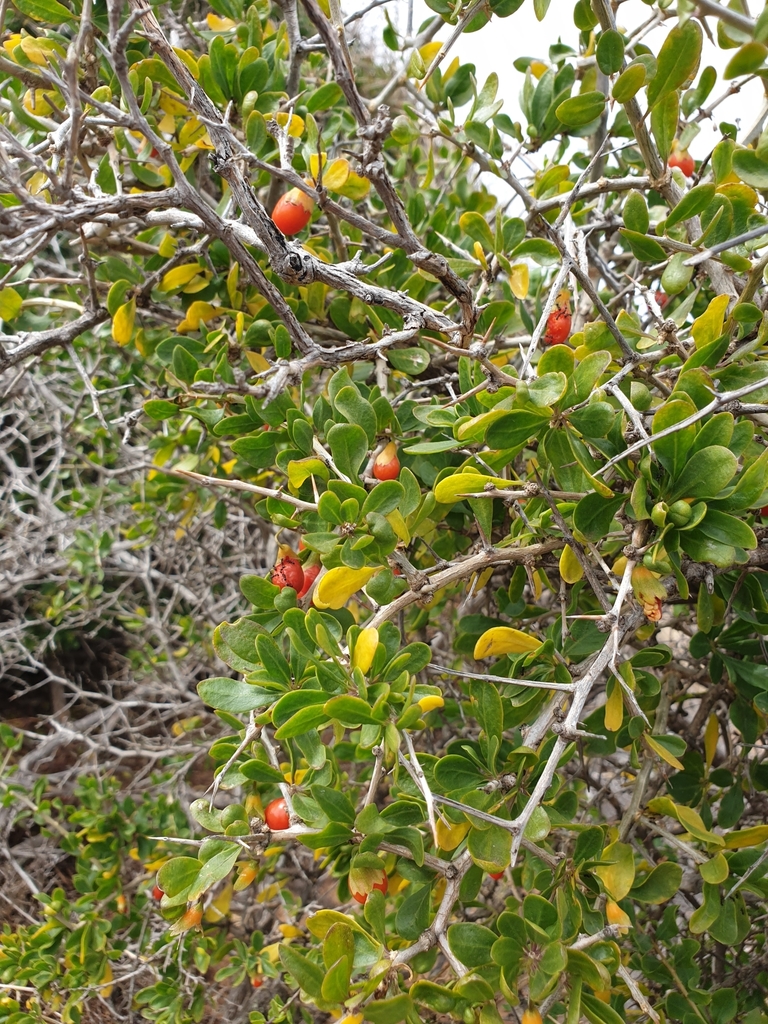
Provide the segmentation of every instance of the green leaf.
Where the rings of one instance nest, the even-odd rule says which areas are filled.
[[[491,423],[486,433],[486,443],[490,449],[500,450],[517,448],[535,439],[549,423],[549,415],[542,413],[519,409],[513,409]]]
[[[462,964],[471,969],[489,964],[492,959],[491,950],[498,936],[488,928],[474,923],[452,924],[448,929],[447,936],[450,949]]]
[[[401,994],[390,998],[368,1002],[365,1007],[365,1020],[371,1024],[397,1024],[401,1021],[412,1019],[415,1009],[410,994]]]
[[[715,445],[703,449],[697,452],[690,458],[674,484],[668,499],[671,503],[680,498],[688,498],[707,499],[716,497],[723,488],[731,481],[737,470],[738,463],[735,455],[725,447]]]
[[[158,884],[165,894],[172,898],[186,892],[195,881],[202,868],[200,860],[196,858],[186,857],[174,857],[161,866],[157,876]]]
[[[672,144],[677,134],[679,115],[679,95],[676,91],[672,91],[656,103],[651,112],[651,129],[662,160],[665,164],[672,150]]]
[[[691,424],[686,427],[677,430],[671,434],[652,442],[652,447],[660,463],[674,479],[682,470],[686,463],[689,451],[695,439],[697,430],[696,424]],[[655,414],[652,423],[652,432],[656,434],[681,422],[695,413],[696,408],[686,395],[679,398],[672,398],[663,404]]]
[[[687,192],[670,212],[666,220],[666,228],[669,229],[677,224],[702,213],[711,202],[715,195],[716,186],[711,183],[694,186]],[[679,254],[686,258],[686,254]]]
[[[626,497],[606,498],[596,493],[590,493],[580,500],[574,510],[573,517],[574,527],[578,530],[590,541],[597,541],[606,536],[609,531],[611,523],[616,513],[624,502]]]
[[[748,149],[738,149],[733,153],[732,164],[733,170],[743,182],[757,189],[768,189],[768,159],[754,150]]]
[[[398,936],[412,941],[417,939],[428,926],[432,888],[430,883],[414,889],[404,900],[397,912],[395,926]]]
[[[467,843],[469,852],[474,862],[486,871],[495,873],[509,866],[511,853],[511,833],[500,826],[492,825],[487,828],[479,829],[474,827],[469,831]]]
[[[196,900],[206,891],[229,874],[241,851],[240,847],[236,842],[226,843],[226,848],[217,851],[213,856],[206,860],[190,889],[186,899],[190,901]],[[205,849],[205,843],[201,849],[201,855]],[[215,842],[214,839],[206,842]]]
[[[412,376],[417,376],[426,370],[430,363],[430,354],[421,347],[413,347],[409,348],[387,349],[387,359],[395,369]]]
[[[275,691],[268,690],[242,681],[224,677],[214,677],[200,682],[197,687],[197,691],[203,702],[216,709],[236,714],[246,713],[269,705],[275,701],[278,695]]]
[[[485,250],[491,252],[495,251],[495,244],[493,235],[489,226],[485,218],[481,215],[473,211],[467,211],[460,216],[459,221],[459,226],[462,232],[474,240],[479,242]]]
[[[343,94],[339,85],[335,82],[328,82],[312,93],[309,97],[306,104],[308,112],[314,113],[328,109],[336,104]]]
[[[596,59],[601,71],[607,75],[612,75],[621,70],[624,59],[624,41],[622,35],[614,29],[609,29],[601,33],[598,41],[596,51]]]
[[[260,576],[247,574],[240,577],[239,584],[241,591],[247,600],[254,606],[261,609],[270,609],[274,607],[274,599],[280,592],[280,588]]]
[[[643,234],[647,233],[650,224],[648,206],[645,197],[638,191],[632,190],[627,194],[622,213],[625,226],[630,230]]]
[[[592,122],[602,115],[605,107],[606,99],[605,95],[599,91],[590,91],[570,98],[557,106],[555,113],[557,118],[565,125],[572,128],[579,128]]]
[[[279,947],[279,954],[282,965],[296,981],[301,989],[314,999],[322,998],[322,985],[324,977],[324,971],[292,946],[281,943]]]
[[[657,58],[657,70],[647,89],[648,107],[652,108],[669,93],[678,89],[695,74],[699,64],[701,54],[703,35],[699,22],[692,18],[681,25],[675,26],[667,35]]]
[[[334,406],[350,424],[358,424],[366,433],[369,447],[374,444],[377,432],[377,419],[373,408],[369,402],[363,398],[357,388],[353,386],[347,386],[338,391],[334,399]],[[329,444],[331,442],[329,432]],[[352,476],[357,474],[352,472]]]
[[[622,900],[629,892],[634,881],[635,873],[634,854],[631,846],[617,841],[606,847],[602,854],[601,865],[594,868],[594,872],[601,880],[608,894],[616,901]]]
[[[526,255],[542,266],[550,266],[559,262],[561,258],[559,249],[550,241],[540,238],[531,238],[517,245],[510,255],[511,260],[516,260]]]
[[[648,235],[622,228],[619,232],[626,241],[635,257],[642,262],[658,263],[666,260],[666,252],[658,242]]]
[[[327,440],[332,456],[337,467],[354,482],[357,478],[361,466],[368,452],[368,438],[364,429],[358,425],[349,423],[347,424],[336,424],[328,431]]]

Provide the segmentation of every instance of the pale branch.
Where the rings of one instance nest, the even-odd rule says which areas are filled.
[[[82,334],[110,319],[110,315],[106,309],[100,307],[94,310],[86,312],[77,319],[57,327],[42,331],[10,335],[0,335],[0,372],[31,357],[40,355],[52,348],[69,345]]]
[[[158,467],[147,464],[145,468],[152,471],[181,479],[204,486],[212,488],[223,488],[252,494],[265,498],[274,498],[292,505],[303,511],[317,511],[317,504],[300,499],[278,489],[267,488],[237,479],[219,478],[180,469]]]
[[[400,612],[417,601],[430,598],[432,594],[445,587],[459,582],[492,565],[519,564],[535,560],[562,546],[562,540],[553,538],[540,543],[520,548],[495,548],[458,560],[447,568],[433,574],[420,590],[409,590],[376,612],[367,625],[378,628],[384,622],[395,618]]]
[[[762,388],[768,386],[768,376],[741,388],[719,394],[709,404],[677,423],[656,433],[636,441],[623,452],[607,461],[595,471],[594,476],[602,476],[606,471],[632,454],[657,441],[680,431],[744,396]]]
[[[479,673],[463,670],[457,670],[436,664],[430,664],[426,669],[436,674],[447,674],[459,677],[498,684],[518,686],[567,692],[573,692],[573,684],[562,683],[531,679],[522,679]]]

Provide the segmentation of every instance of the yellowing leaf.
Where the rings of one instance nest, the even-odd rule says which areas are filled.
[[[729,295],[721,294],[712,299],[704,313],[699,316],[693,323],[691,327],[691,333],[698,349],[714,341],[722,334],[725,314],[730,299]]]
[[[461,499],[463,495],[481,493],[488,484],[495,486],[508,486],[510,481],[486,476],[471,471],[463,473],[455,473],[441,480],[435,487],[435,498],[438,503],[445,504],[453,504]]]
[[[188,114],[188,107],[175,96],[163,88],[160,94],[158,104],[163,111],[167,114],[171,114],[175,116]]]
[[[113,986],[111,983],[113,979],[113,973],[111,965],[107,960],[100,981],[99,995],[104,999],[108,999],[111,995],[113,991]]]
[[[548,70],[548,65],[540,60],[533,60],[529,66],[532,74],[537,80],[541,78],[544,73]]]
[[[212,306],[209,302],[195,301],[190,306],[187,311],[185,319],[178,325],[177,330],[181,333],[199,329],[200,321],[207,322],[215,318],[221,314],[220,308]]]
[[[171,291],[182,287],[188,284],[196,276],[200,273],[202,268],[197,262],[189,264],[185,264],[175,267],[169,271],[162,277],[159,287],[161,291]]]
[[[245,353],[246,358],[249,364],[254,371],[259,372],[269,369],[269,364],[264,356],[259,352],[250,350],[246,350]]]
[[[712,765],[716,751],[717,744],[719,736],[719,720],[713,712],[709,717],[705,731],[704,740],[706,764],[708,768]]]
[[[610,732],[617,732],[621,727],[623,720],[623,714],[624,710],[622,693],[620,685],[616,679],[610,679],[608,686],[608,698],[606,702],[604,719],[605,729]]]
[[[559,564],[559,570],[561,578],[568,584],[574,584],[582,579],[584,574],[584,570],[570,545],[566,544],[560,557]]]
[[[367,178],[357,174],[354,170],[350,170],[347,180],[338,190],[339,194],[356,201],[363,199],[368,193],[370,189],[370,182]]]
[[[410,532],[402,515],[397,508],[385,516],[390,525],[399,539],[406,545],[410,543]]]
[[[331,608],[337,610],[343,607],[351,597],[365,585],[379,569],[373,568],[354,569],[344,566],[340,566],[331,569],[322,577],[316,587],[313,597],[313,602],[317,608]]]
[[[509,282],[512,293],[517,299],[521,300],[525,299],[528,293],[529,285],[529,268],[527,264],[520,263],[512,265],[509,277]]]
[[[21,295],[12,287],[5,287],[0,290],[0,320],[9,321],[17,317],[21,311],[23,300]]]
[[[213,923],[221,920],[227,916],[229,912],[234,889],[233,884],[228,884],[224,888],[211,903],[206,910],[204,914],[204,919],[206,922]]]
[[[758,825],[730,833],[725,837],[724,844],[726,849],[739,849],[759,845],[768,840],[768,825]]]
[[[274,117],[280,127],[286,129],[289,136],[298,138],[304,133],[304,120],[296,114],[289,115],[287,112],[277,112]]]
[[[379,634],[376,628],[369,627],[362,630],[356,639],[352,659],[352,664],[353,668],[359,668],[364,674],[368,672],[372,664],[378,644],[379,638]]]
[[[113,318],[112,327],[112,336],[114,341],[118,344],[122,346],[126,345],[132,339],[136,308],[136,301],[134,296],[129,302],[125,303],[118,308]]]
[[[467,821],[457,824],[453,824],[447,825],[442,819],[438,818],[436,825],[436,835],[440,849],[447,851],[451,851],[457,848],[463,840],[472,825]]]
[[[631,889],[635,876],[635,867],[632,847],[627,844],[615,841],[603,850],[601,858],[602,864],[594,869],[609,895],[616,901],[623,899]]]
[[[673,767],[680,771],[684,770],[682,763],[668,750],[651,735],[644,735],[644,741],[660,758]]]
[[[322,182],[324,187],[331,191],[338,192],[346,183],[349,177],[351,169],[348,161],[342,157],[333,161],[323,172]]]
[[[684,805],[675,805],[676,815],[681,825],[695,838],[701,841],[722,846],[726,844],[723,837],[709,831],[706,827],[700,815],[696,811],[689,807]],[[765,836],[768,838],[768,831]]]
[[[528,634],[514,628],[502,626],[489,629],[478,639],[473,654],[474,658],[478,660],[492,656],[499,656],[510,653],[528,653],[536,650],[542,646],[542,642]]]
[[[481,244],[479,241],[475,241],[473,245],[473,251],[476,258],[481,264],[484,270],[488,271],[488,265],[486,257]]]

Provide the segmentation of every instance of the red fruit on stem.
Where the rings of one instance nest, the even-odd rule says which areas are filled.
[[[489,873],[490,878],[497,880],[501,879],[504,875],[504,871],[500,871],[502,872],[493,873]]]
[[[272,211],[272,220],[284,235],[294,235],[304,229],[309,222],[315,205],[313,200],[298,188],[294,188],[280,198]]]
[[[397,454],[397,447],[395,442],[390,442],[379,454],[376,458],[373,465],[373,475],[378,481],[392,480],[398,477],[400,470],[400,463]]]
[[[763,517],[768,517],[768,505],[763,507],[762,507],[759,514]]]
[[[164,894],[163,890],[156,884],[155,884],[152,891],[152,896],[156,901],[160,901]]]
[[[670,155],[668,162],[668,166],[672,168],[678,167],[686,177],[691,177],[695,170],[695,164],[694,160],[690,155],[687,150],[683,150],[675,149]]]
[[[669,302],[669,296],[662,291],[657,289],[654,296],[658,305],[662,311]]]
[[[265,820],[268,827],[274,831],[280,831],[288,829],[290,825],[289,815],[286,800],[282,797],[274,800],[268,804],[265,810]]]
[[[304,573],[300,562],[295,557],[288,555],[280,559],[273,569],[270,581],[281,589],[288,586],[292,587],[298,594],[302,589],[304,585]]]
[[[373,884],[372,889],[377,889],[386,895],[388,890],[388,878],[386,873],[382,873],[381,879]],[[369,894],[366,892],[351,890],[351,894],[354,900],[361,904],[365,904]]]
[[[259,975],[257,975],[252,978],[252,987],[257,988],[261,987],[263,984],[263,978]]]
[[[553,309],[549,315],[543,339],[543,344],[552,345],[564,343],[570,334],[572,318],[570,307],[570,297],[567,290],[563,289],[558,295]]]
[[[297,599],[305,597],[320,572],[321,566],[318,562],[317,564],[308,565],[304,568],[303,575],[304,582],[301,590],[297,592]]]

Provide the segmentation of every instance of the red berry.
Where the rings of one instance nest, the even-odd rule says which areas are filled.
[[[497,880],[501,879],[504,875],[504,871],[500,871],[502,872],[494,873],[489,873],[490,878]]]
[[[156,901],[160,901],[164,894],[163,890],[156,884],[155,884],[152,891],[152,896]]]
[[[382,481],[396,479],[400,471],[400,463],[397,454],[397,447],[394,442],[390,442],[379,454],[374,461],[373,470],[373,475],[377,480]]]
[[[294,188],[280,198],[272,211],[272,220],[284,235],[294,235],[301,231],[309,222],[315,205],[313,200],[298,188]]]
[[[655,298],[660,310],[663,310],[669,301],[669,296],[662,291],[658,289],[655,293]]]
[[[252,987],[257,988],[261,987],[263,984],[263,978],[259,975],[257,975],[252,978]]]
[[[690,155],[687,150],[681,150],[677,149],[670,154],[668,162],[669,167],[678,167],[686,177],[691,177],[695,169],[695,164],[694,160]]]
[[[297,592],[297,599],[305,597],[320,572],[321,566],[318,562],[317,564],[308,565],[304,568],[303,575],[304,582],[301,590]]]
[[[386,895],[388,890],[388,878],[386,873],[382,873],[381,879],[373,884],[372,889],[377,889]],[[351,890],[352,897],[360,904],[365,904],[368,897],[368,893]]]
[[[763,517],[768,517],[768,505],[763,507],[762,507],[759,514]]]
[[[280,831],[288,829],[290,825],[289,815],[286,800],[282,797],[274,800],[268,804],[265,810],[265,821],[269,828],[274,831]]]
[[[288,555],[281,559],[275,566],[272,572],[271,579],[272,583],[282,589],[288,586],[292,587],[298,594],[302,589],[304,585],[304,573],[300,562],[295,557]]]

